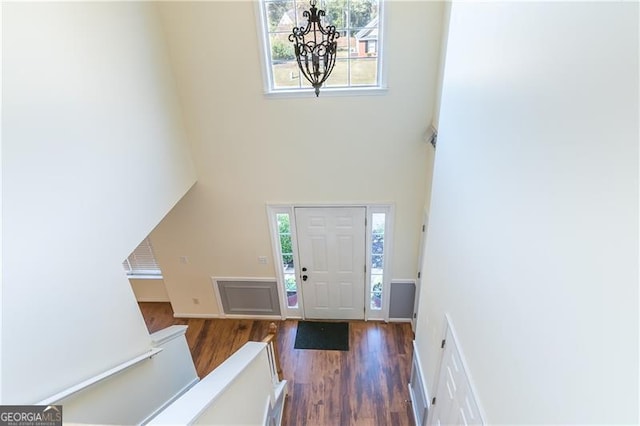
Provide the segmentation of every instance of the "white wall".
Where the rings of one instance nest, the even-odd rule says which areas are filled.
[[[19,3],[3,3],[3,98],[2,121],[3,225],[2,388],[3,404],[36,402],[148,350],[150,338],[120,263],[151,230],[195,181],[157,16],[151,5],[143,3]]]
[[[387,6],[386,59],[388,67],[388,93],[378,96],[316,97],[311,94],[302,99],[272,99],[265,96],[253,1],[170,3],[160,4],[184,109],[198,173],[198,183],[154,231],[151,236],[175,312],[194,314],[216,314],[218,310],[210,276],[275,277],[265,203],[313,203],[392,202],[396,207],[394,278],[415,277],[419,236],[415,231],[420,225],[425,198],[424,183],[427,179],[429,146],[421,140],[431,121],[439,53],[442,4],[434,2],[392,1]],[[268,256],[268,265],[258,264],[258,256]],[[180,256],[188,256],[189,264],[180,263]],[[193,304],[193,298],[199,299],[200,305]]]
[[[274,404],[279,396],[278,392],[286,391],[286,382],[280,382],[278,388],[273,384],[267,345],[261,342],[247,342],[230,357],[151,421],[151,425],[171,425],[192,424],[215,425],[256,425],[265,424],[266,407]]]
[[[445,312],[450,314],[489,424],[638,423],[638,3],[453,3],[445,71],[425,266],[425,282],[416,339],[419,354],[432,390]]]
[[[175,325],[151,334],[152,346],[163,349],[151,358],[146,359],[82,391],[55,403],[63,405],[63,415],[65,423],[76,424],[127,425],[143,423],[161,411],[199,381],[185,336],[187,326]]]

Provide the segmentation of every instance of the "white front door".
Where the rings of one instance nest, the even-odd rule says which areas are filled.
[[[305,317],[312,319],[364,319],[365,283],[365,223],[366,211],[364,207],[336,207],[334,208],[295,208],[296,222],[302,293]]]

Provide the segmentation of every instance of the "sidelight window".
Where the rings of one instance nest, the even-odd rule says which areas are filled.
[[[291,228],[291,222],[289,213],[278,213],[276,216],[278,232],[278,239],[281,259],[280,260],[284,280],[287,302],[288,308],[298,308],[298,289],[294,265],[293,246]]]
[[[386,213],[373,213],[371,216],[372,221],[371,232],[371,263],[370,286],[370,308],[373,310],[382,310],[382,301],[384,277],[384,265],[385,247],[384,248]]]

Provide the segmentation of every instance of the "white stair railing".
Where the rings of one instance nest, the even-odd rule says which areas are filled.
[[[281,371],[279,356],[276,344],[277,330],[277,325],[272,322],[269,327],[269,332],[267,336],[261,341],[267,344],[267,350],[273,383],[275,388],[282,380],[282,369]]]
[[[193,424],[226,425],[234,424],[269,425],[280,425],[288,383],[281,378],[276,341],[276,325],[271,323],[269,334],[260,342],[248,342],[218,367],[182,396],[151,420],[150,424],[158,425]]]

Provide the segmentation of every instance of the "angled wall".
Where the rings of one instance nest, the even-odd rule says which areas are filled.
[[[149,3],[18,3],[3,3],[2,25],[3,85],[2,132],[3,213],[2,404],[20,404],[36,402],[148,350],[151,341],[120,263],[196,181],[193,169],[155,10]]]

